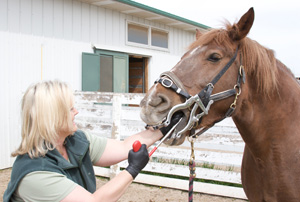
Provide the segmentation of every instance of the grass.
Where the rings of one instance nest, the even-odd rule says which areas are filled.
[[[196,167],[206,168],[209,169],[222,170],[231,172],[236,171],[236,169],[233,165],[231,166],[216,166],[215,164],[207,162],[196,162]],[[180,159],[170,159],[162,158],[152,157],[151,162],[160,163],[165,163],[170,164],[181,165],[188,166],[189,165],[189,161],[188,160]]]
[[[203,163],[201,167],[203,168],[214,169],[215,165],[213,164],[211,164],[206,162],[204,163]]]
[[[154,157],[153,156],[151,161],[157,163],[166,163],[171,164],[188,166],[189,162],[190,161],[185,160],[175,159],[165,159]],[[219,168],[214,164],[206,162],[202,163],[196,163],[196,170],[197,168],[197,167],[202,168],[219,170],[232,171],[234,171],[234,166],[228,166],[224,169],[225,168]],[[222,182],[220,181],[203,179],[195,178],[194,181],[197,182],[207,183],[214,184],[229,186],[236,187],[242,187],[242,185],[240,184],[226,182]],[[146,171],[141,171],[141,173],[151,175],[165,177],[169,178],[178,179],[189,180],[189,177],[180,176],[176,175],[165,174],[157,173]],[[124,168],[121,168],[121,170],[124,170]]]
[[[154,157],[152,158],[152,162],[165,163],[173,164],[178,165],[183,165],[188,166],[189,162],[190,161],[185,160],[175,159],[165,159]],[[195,178],[194,181],[199,182],[215,184],[228,186],[237,187],[242,187],[242,185],[240,184],[225,182],[218,181],[212,180],[201,179]],[[178,179],[189,180],[189,177],[177,176],[165,174],[148,172],[143,171],[140,173],[148,174],[165,177]],[[197,167],[209,169],[224,170],[224,168],[220,168],[215,166],[215,164],[206,162],[202,162],[204,163],[196,163],[196,170],[197,168]],[[234,166],[227,166],[225,169],[225,171],[230,171],[230,172],[234,171]]]
[[[201,179],[195,178],[194,181],[195,182],[209,183],[212,184],[223,185],[227,186],[238,187],[242,188],[242,185],[240,184],[233,183],[223,182],[212,180]],[[179,176],[166,174],[156,173],[145,171],[141,171],[141,173],[151,175],[164,177],[176,179],[189,180],[189,177]]]
[[[164,163],[171,164],[188,166],[189,165],[189,161],[188,160],[176,159],[169,159],[153,157],[151,158],[151,162],[160,163]],[[198,168],[202,168],[218,170],[222,170],[231,172],[235,170],[235,167],[233,166],[219,167],[212,163],[204,162],[201,163],[197,162],[196,165],[196,170],[198,166]],[[241,189],[242,185],[241,184],[226,182],[222,182],[220,181],[203,179],[195,178],[194,181],[197,182],[207,183],[214,184],[229,186],[236,187],[240,187]],[[172,175],[168,174],[157,173],[146,171],[141,171],[141,173],[156,176],[166,177],[169,178],[178,179],[189,180],[189,177],[180,176],[176,175]],[[126,168],[120,168],[120,170],[124,170]]]

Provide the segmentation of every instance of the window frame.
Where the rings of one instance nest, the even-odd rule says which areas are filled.
[[[150,32],[150,41],[151,45],[150,43],[151,47],[159,48],[157,49],[169,50],[169,32],[164,30],[153,27],[151,27]],[[152,31],[158,31],[156,32],[166,33],[167,35],[167,44],[168,48],[161,47],[152,45]]]
[[[126,45],[131,46],[139,47],[142,48],[146,48],[150,49],[163,51],[168,52],[170,52],[170,32],[167,30],[156,27],[150,25],[146,25],[141,23],[139,23],[132,21],[126,20]],[[148,43],[147,45],[145,44],[128,41],[128,25],[130,24],[143,27],[148,29],[148,36],[147,34],[148,39]],[[168,48],[165,48],[157,46],[152,46],[152,29],[158,31],[163,32],[167,34],[167,38]]]
[[[152,40],[148,37],[151,37],[151,30],[149,26],[147,26],[135,23],[127,23],[126,26],[126,41],[128,45],[137,45],[141,47],[150,47],[149,40]],[[130,41],[128,40],[129,34],[129,24],[142,27],[147,29],[147,42],[148,44],[139,43]]]

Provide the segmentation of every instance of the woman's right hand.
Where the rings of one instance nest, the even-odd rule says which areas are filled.
[[[133,151],[133,149],[130,150],[128,156],[128,162],[129,164],[126,170],[132,175],[133,179],[137,176],[142,169],[146,166],[149,160],[149,156],[146,145],[144,144],[142,144],[141,148],[136,152]]]

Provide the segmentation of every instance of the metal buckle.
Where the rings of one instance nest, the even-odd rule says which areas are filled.
[[[173,85],[173,81],[171,79],[167,78],[163,78],[161,82],[161,83],[164,87],[169,88]],[[169,84],[167,83],[164,82],[169,82]]]
[[[214,88],[214,85],[212,83],[208,83],[207,86],[207,87],[212,86],[210,87]]]

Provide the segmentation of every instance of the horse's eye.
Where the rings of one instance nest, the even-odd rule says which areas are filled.
[[[209,55],[208,60],[212,62],[218,62],[221,58],[222,57],[218,54],[216,53],[212,53],[214,54]]]

